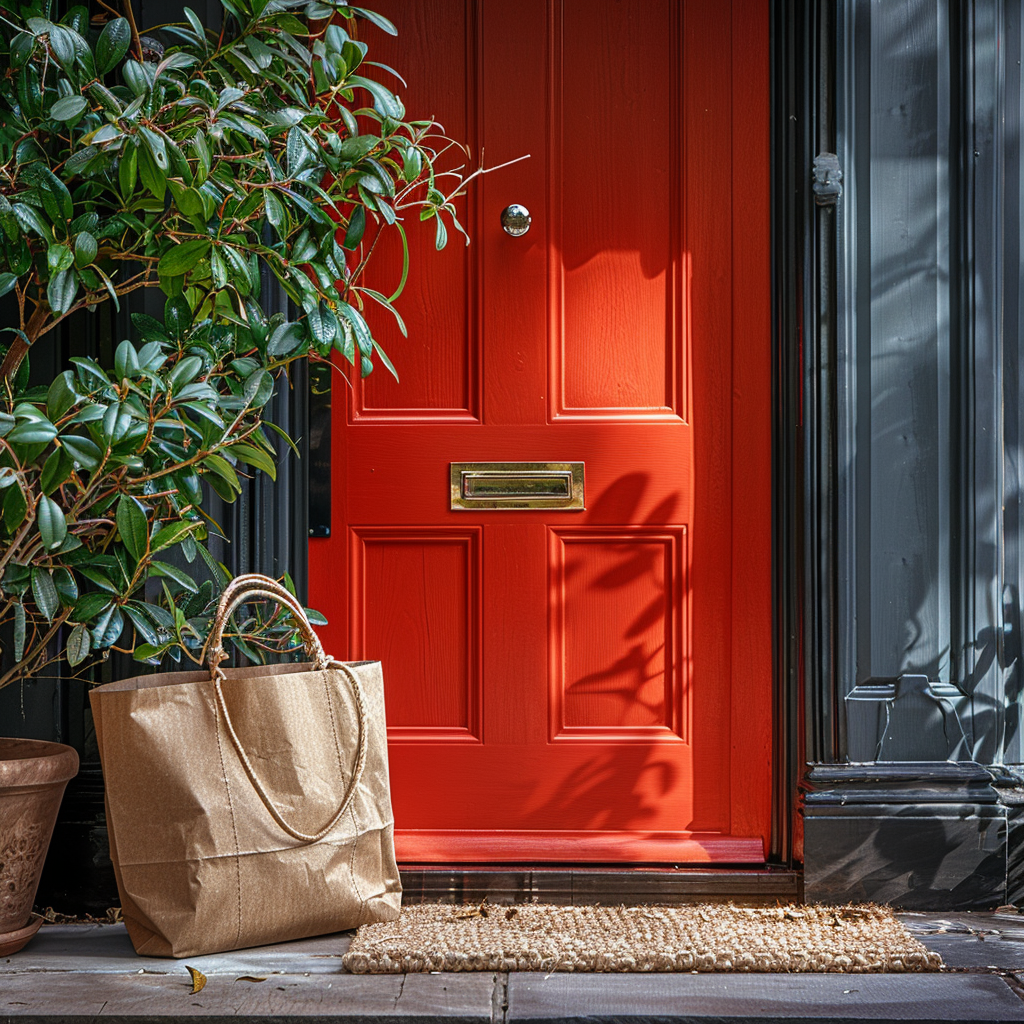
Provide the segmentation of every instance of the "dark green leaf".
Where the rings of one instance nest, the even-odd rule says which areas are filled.
[[[243,398],[246,405],[258,409],[263,407],[271,398],[274,384],[272,375],[267,371],[259,369],[248,376],[245,380],[243,392]]]
[[[115,373],[118,379],[137,376],[140,371],[140,364],[138,354],[130,341],[126,339],[119,344],[115,352],[114,361]]]
[[[20,662],[24,655],[24,651],[26,640],[26,615],[23,603],[19,602],[14,605],[14,658],[15,662]]]
[[[227,485],[231,491],[240,492],[241,488],[237,475],[231,465],[221,456],[213,454],[206,457],[202,464],[204,468],[211,470],[214,476],[207,475],[212,485],[216,483],[217,477]]]
[[[76,603],[72,612],[69,617],[71,621],[79,623],[86,623],[92,620],[112,603],[108,594],[91,592],[82,595]]]
[[[60,442],[74,461],[85,469],[91,471],[98,467],[102,458],[102,451],[91,439],[76,435],[61,435]]]
[[[143,610],[145,606],[139,602],[130,602],[124,605],[124,611],[135,627],[138,632],[148,644],[154,645],[159,643],[160,638],[157,631]]]
[[[47,458],[40,475],[40,487],[45,495],[50,495],[68,479],[74,467],[73,461],[63,448],[56,448]]]
[[[150,550],[154,553],[178,543],[196,528],[196,523],[189,521],[178,521],[164,527],[158,531],[153,537],[150,544]]]
[[[102,431],[104,436],[111,444],[121,439],[126,432],[130,423],[130,412],[123,403],[115,402],[108,406],[102,421]]]
[[[378,112],[394,120],[399,120],[404,116],[405,110],[400,100],[388,89],[379,83],[358,75],[352,75],[348,80],[350,85],[362,87],[372,94],[374,101],[374,105]]]
[[[169,298],[165,304],[164,313],[165,326],[175,339],[180,339],[192,324],[193,318],[191,306],[183,294],[177,294]]]
[[[271,333],[267,347],[267,355],[275,358],[290,355],[302,344],[306,336],[305,331],[300,323],[294,322],[286,322],[281,324]]]
[[[102,75],[111,70],[124,56],[127,52],[131,41],[131,31],[129,23],[125,18],[115,18],[105,25],[95,45],[95,60],[98,73]]]
[[[146,188],[159,202],[163,202],[166,189],[166,173],[157,164],[148,148],[142,147],[137,150],[138,158],[138,174]]]
[[[43,494],[39,499],[36,511],[37,523],[44,546],[47,551],[53,551],[61,545],[67,534],[67,526],[64,513],[54,500]]]
[[[196,356],[189,356],[177,362],[167,376],[167,382],[171,390],[174,391],[190,383],[201,372],[203,365],[202,360]]]
[[[190,504],[199,505],[202,501],[202,492],[198,475],[190,469],[185,469],[173,475],[179,490]]]
[[[87,266],[95,261],[98,251],[98,244],[96,238],[87,231],[80,231],[75,238],[74,247],[74,262],[79,268]]]
[[[350,218],[343,244],[344,248],[351,250],[355,249],[359,244],[363,236],[365,230],[366,220],[365,208],[360,205],[355,208]]]
[[[79,397],[74,386],[74,376],[72,370],[65,370],[57,375],[52,382],[47,393],[47,414],[51,421],[57,421],[71,409]]]
[[[150,341],[169,342],[172,336],[161,323],[153,317],[140,313],[133,313],[131,317],[133,324],[145,340]]]
[[[20,227],[27,232],[32,232],[49,242],[53,242],[53,234],[51,225],[47,224],[36,209],[24,203],[15,203],[12,207],[13,213]]]
[[[393,36],[397,36],[397,29],[391,21],[382,15],[374,11],[359,7],[350,6],[339,12],[349,16],[348,12],[352,12],[360,15],[387,33]]]
[[[62,243],[60,243],[49,246],[47,253],[47,262],[50,273],[55,274],[68,269],[74,263],[74,255],[70,247]]]
[[[307,318],[310,331],[313,337],[318,342],[329,347],[338,329],[337,321],[328,307],[322,303],[310,310]]]
[[[11,45],[11,60],[12,66],[16,69],[22,68],[28,61],[36,45],[36,40],[34,36],[28,33],[23,32],[15,37]]]
[[[243,254],[233,246],[227,245],[222,248],[223,254],[234,271],[233,282],[236,289],[243,294],[249,294],[254,288],[257,282],[253,279],[248,262]]]
[[[287,225],[287,214],[284,206],[271,189],[265,189],[264,194],[264,203],[267,219],[282,238]]]
[[[61,122],[68,122],[75,121],[87,108],[88,102],[82,95],[65,97],[55,102],[50,109],[50,117]]]
[[[206,255],[210,248],[210,239],[193,239],[177,245],[165,254],[160,260],[157,267],[158,274],[162,277],[180,276],[195,268],[199,261]]]
[[[35,602],[39,610],[48,621],[52,621],[59,604],[59,596],[49,571],[40,567],[32,569],[32,591]]]
[[[20,486],[7,488],[3,504],[3,515],[4,523],[9,533],[13,533],[23,522],[27,513],[27,504]]]
[[[80,623],[72,629],[68,640],[66,653],[69,665],[73,667],[81,663],[88,655],[91,648],[92,637],[90,631]]]
[[[68,568],[61,566],[53,570],[53,580],[63,607],[72,607],[78,599],[78,587],[73,575]]]
[[[215,289],[222,289],[226,286],[228,278],[228,273],[226,265],[215,247],[210,253],[210,259],[211,275]]]
[[[7,436],[7,440],[13,443],[24,444],[44,444],[53,440],[57,435],[57,428],[47,421],[37,421],[31,420],[18,424]]]
[[[263,471],[272,479],[276,479],[276,467],[272,459],[266,452],[245,443],[239,443],[229,447],[227,451],[239,461],[245,463]]]
[[[74,303],[79,286],[78,279],[73,269],[66,269],[52,276],[47,287],[47,298],[53,312],[59,315],[65,313],[70,310]]]
[[[141,503],[130,495],[122,495],[119,501],[115,518],[119,533],[125,546],[137,563],[145,553],[148,534],[148,522],[146,513]]]
[[[178,568],[168,563],[157,560],[153,560],[150,564],[151,575],[172,579],[190,593],[196,593],[198,589],[196,582],[189,575]]]
[[[122,150],[118,166],[118,182],[122,197],[127,200],[134,191],[138,172],[138,150],[136,145],[126,143]]]
[[[94,625],[94,644],[99,649],[108,647],[117,641],[124,629],[124,618],[119,608],[112,606],[109,610],[101,614],[97,619]]]
[[[86,146],[72,154],[64,164],[63,171],[68,177],[84,174],[92,169],[102,156],[102,150],[95,146]]]
[[[373,340],[369,327],[360,312],[348,303],[343,301],[338,303],[338,312],[346,319],[353,329],[357,346],[364,357],[369,357],[373,350]]]

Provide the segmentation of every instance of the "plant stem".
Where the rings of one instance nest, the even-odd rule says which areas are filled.
[[[143,60],[143,53],[141,41],[135,19],[131,0],[122,0],[122,5],[125,16],[129,23],[133,44],[136,54],[137,60],[141,63]]]

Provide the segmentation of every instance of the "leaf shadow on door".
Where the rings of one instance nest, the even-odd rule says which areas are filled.
[[[584,559],[566,560],[564,578],[567,604],[575,598],[586,606],[608,606],[601,594],[624,598],[614,620],[605,619],[602,626],[614,626],[614,633],[603,637],[599,650],[606,655],[604,663],[565,681],[566,705],[585,704],[588,697],[597,697],[593,711],[604,719],[600,724],[610,726],[672,724],[673,678],[679,669],[668,650],[675,626],[673,583],[675,575],[666,564],[664,544],[645,542],[644,528],[658,530],[672,523],[682,498],[678,490],[664,497],[640,518],[640,507],[649,482],[646,473],[625,474],[592,505],[592,520],[601,522],[611,518],[640,525],[635,541],[624,539],[601,542],[603,560],[596,572]]]
[[[561,578],[553,584],[552,608],[561,608],[562,728],[589,727],[598,730],[593,739],[604,746],[556,787],[538,783],[531,802],[538,820],[565,821],[567,814],[578,828],[643,830],[665,820],[666,802],[683,787],[678,752],[651,740],[671,739],[682,714],[681,666],[673,663],[673,652],[684,649],[675,633],[682,618],[673,610],[683,591],[677,573],[668,563],[664,536],[682,506],[682,492],[651,496],[650,476],[637,472],[621,476],[589,505],[592,527],[567,536]],[[680,818],[677,828],[686,828],[686,821]],[[636,729],[651,731],[643,737]]]

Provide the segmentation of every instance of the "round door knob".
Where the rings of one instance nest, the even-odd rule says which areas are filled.
[[[503,230],[512,237],[519,237],[527,233],[531,224],[531,216],[528,209],[520,204],[511,204],[502,211],[500,218]]]

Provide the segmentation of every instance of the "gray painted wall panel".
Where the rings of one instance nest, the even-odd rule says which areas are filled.
[[[1020,4],[1012,1],[847,0],[839,38],[837,145],[848,178],[839,225],[839,334],[837,350],[838,690],[846,705],[845,756],[855,760],[973,760],[990,763],[1022,761],[1019,715],[1020,594],[1024,586],[1020,556],[1021,340],[1020,216],[1024,191],[1020,154],[1022,28]]]
[[[949,92],[945,3],[917,0],[907,3],[873,3],[871,10],[869,52],[871,110],[868,132],[857,141],[869,148],[870,242],[868,287],[858,291],[858,302],[868,305],[860,320],[865,336],[858,338],[859,418],[868,420],[869,449],[859,475],[866,485],[858,514],[869,514],[868,548],[858,552],[860,623],[857,682],[915,672],[948,679],[950,638],[949,579],[949,212],[948,208]]]

